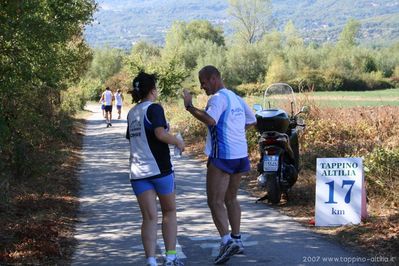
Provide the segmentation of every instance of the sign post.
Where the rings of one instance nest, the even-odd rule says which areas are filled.
[[[359,224],[362,218],[367,216],[366,201],[366,197],[362,159],[360,158],[317,158],[316,187],[315,226],[336,226],[348,224]]]

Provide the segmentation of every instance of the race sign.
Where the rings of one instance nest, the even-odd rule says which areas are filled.
[[[366,195],[364,183],[363,165],[361,158],[317,158],[316,187],[315,226],[335,226],[349,224],[360,224],[361,218],[367,216],[366,201]]]

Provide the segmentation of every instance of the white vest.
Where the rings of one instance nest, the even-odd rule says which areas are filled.
[[[108,106],[112,105],[112,96],[113,96],[111,91],[110,90],[106,90],[104,93],[104,95],[105,105]]]
[[[128,119],[130,142],[130,179],[136,180],[137,179],[141,179],[157,175],[159,175],[161,172],[154,157],[148,144],[144,123],[150,123],[146,115],[148,107],[153,103],[149,101],[147,101],[142,103],[138,104],[131,109],[128,114]]]
[[[118,106],[122,106],[123,102],[122,104],[122,100],[121,93],[115,93],[115,104]]]

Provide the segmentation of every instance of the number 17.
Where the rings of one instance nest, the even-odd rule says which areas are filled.
[[[350,203],[351,197],[351,193],[355,180],[343,180],[342,183],[342,188],[347,185],[350,185],[350,187],[348,191],[345,196],[345,203]],[[334,204],[338,203],[334,201],[334,181],[330,181],[332,182],[328,182],[325,184],[329,185],[329,201],[328,201],[324,203],[330,204]]]

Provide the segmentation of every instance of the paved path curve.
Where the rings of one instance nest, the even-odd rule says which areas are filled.
[[[114,120],[112,128],[106,128],[98,106],[92,105],[88,107],[93,113],[88,119],[83,148],[83,161],[79,173],[81,185],[79,221],[75,236],[78,242],[71,265],[145,265],[144,252],[141,244],[140,233],[141,218],[139,209],[128,179],[128,143],[125,138],[126,120]],[[304,228],[290,218],[263,204],[254,204],[255,199],[241,190],[239,198],[242,203],[242,230],[244,243],[246,247],[245,254],[233,257],[226,265],[334,265],[338,263],[327,260],[336,260],[346,262],[353,258],[363,259],[360,255],[346,250],[337,244]],[[213,258],[217,252],[219,240],[216,229],[211,220],[210,212],[206,204],[205,185],[205,168],[203,164],[187,156],[174,161],[176,173],[178,217],[178,254],[184,259],[185,265],[213,265]],[[162,240],[158,240],[158,261],[160,266],[163,244]],[[366,265],[358,263],[350,263],[350,265]],[[159,231],[158,238],[162,239]]]

